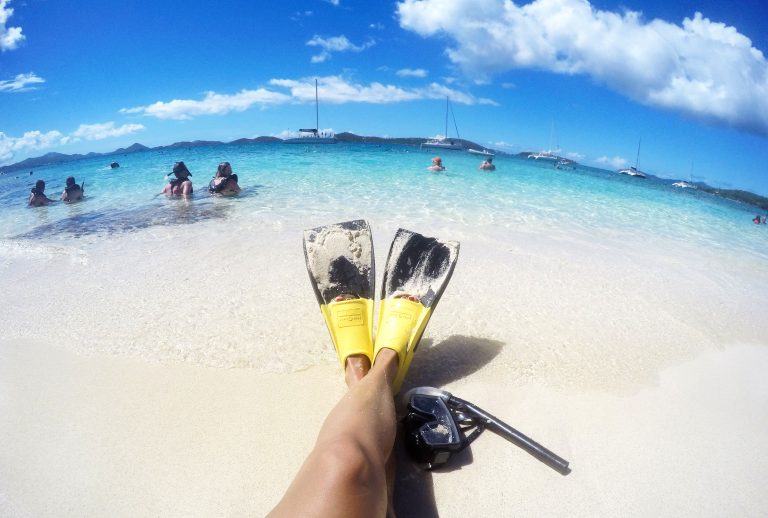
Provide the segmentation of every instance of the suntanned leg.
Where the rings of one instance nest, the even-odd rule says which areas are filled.
[[[394,351],[384,348],[379,354],[375,366],[371,368],[367,358],[353,356],[347,359],[345,374],[349,390],[331,411],[323,424],[314,447],[282,499],[269,516],[299,516],[338,517],[385,516],[389,507],[388,475],[387,464],[391,456],[396,434],[396,417],[391,385],[397,372],[398,358]]]

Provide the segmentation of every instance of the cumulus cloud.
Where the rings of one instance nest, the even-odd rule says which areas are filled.
[[[506,70],[528,68],[563,74],[587,75],[629,98],[647,105],[675,111],[700,119],[768,136],[768,64],[762,52],[735,28],[709,19],[696,12],[692,18],[685,18],[680,25],[657,19],[645,21],[640,13],[632,11],[614,12],[596,9],[586,0],[536,0],[522,6],[508,0],[404,0],[398,3],[397,11],[401,27],[424,36],[447,36],[453,43],[446,51],[449,59],[473,77],[487,77]]]
[[[108,138],[123,136],[144,130],[144,126],[140,124],[125,124],[119,127],[115,127],[115,122],[105,122],[107,123],[85,124],[81,124],[76,131],[71,134],[71,136],[78,139],[93,140],[102,140]]]
[[[208,92],[202,100],[186,99],[177,99],[170,101],[158,101],[150,105],[119,109],[122,114],[140,114],[162,119],[187,120],[200,115],[221,115],[234,111],[243,111],[252,107],[293,103],[310,103],[315,101],[315,78],[303,78],[301,79],[273,79],[268,82],[274,89],[243,90],[233,95]],[[467,93],[435,83],[416,88],[407,88],[375,82],[366,85],[352,82],[340,76],[317,77],[322,102],[335,104],[358,103],[385,104],[430,99],[444,99],[449,96],[453,102],[470,105],[479,104],[495,105],[495,101],[485,98],[478,98]]]
[[[147,106],[142,106],[131,108],[124,108],[119,111],[125,114],[140,113],[162,119],[186,120],[199,115],[222,115],[233,111],[240,112],[248,109],[255,105],[268,105],[281,104],[291,100],[284,94],[260,88],[256,90],[242,90],[238,93],[230,95],[207,92],[203,100],[185,100],[177,99],[167,102],[159,101]]]
[[[609,166],[614,169],[619,169],[625,167],[627,164],[627,160],[623,158],[617,156],[613,157],[601,156],[595,160],[596,163]]]
[[[471,95],[436,83],[432,83],[424,87],[414,88],[405,88],[393,85],[386,85],[376,82],[365,85],[351,82],[339,76],[317,77],[322,100],[327,103],[342,104],[354,102],[360,103],[383,104],[429,99],[444,99],[449,96],[453,102],[470,105],[479,104],[496,104],[493,100],[482,98],[477,98]],[[306,78],[301,80],[281,79],[274,79],[270,81],[271,85],[289,89],[291,98],[301,102],[314,102],[315,96],[315,90],[314,79]]]
[[[332,53],[349,51],[354,52],[360,52],[374,45],[376,43],[370,40],[362,45],[356,45],[349,41],[345,35],[326,38],[316,35],[305,44],[307,45],[321,48],[320,54],[312,56],[311,63],[320,63],[325,61],[330,58]]]
[[[423,78],[427,76],[428,72],[423,69],[413,69],[405,68],[397,71],[396,74],[401,77],[412,77]]]
[[[42,132],[37,130],[25,132],[21,137],[12,137],[0,131],[0,163],[6,163],[12,159],[16,153],[49,148],[63,145],[83,139],[88,140],[100,140],[108,138],[122,136],[145,129],[142,124],[125,124],[116,128],[114,122],[92,124],[82,124],[68,136],[57,130]]]
[[[8,19],[13,15],[14,10],[8,6],[11,0],[0,0],[0,51],[12,50],[16,48],[21,41],[25,38],[20,27],[8,27],[7,24]]]
[[[21,92],[36,89],[28,85],[44,83],[46,81],[32,72],[27,74],[17,74],[14,79],[0,81],[0,92]]]
[[[36,130],[26,132],[20,137],[11,137],[0,131],[0,162],[5,162],[11,159],[16,152],[29,150],[42,149],[65,143],[69,140],[60,132],[55,130],[44,133]]]

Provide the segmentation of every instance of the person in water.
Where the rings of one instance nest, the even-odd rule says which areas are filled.
[[[45,182],[42,180],[37,180],[35,187],[31,189],[31,193],[28,202],[28,206],[32,207],[36,207],[48,205],[50,203],[56,201],[49,198],[44,194],[45,188]]]
[[[216,174],[209,184],[209,192],[212,194],[220,194],[224,196],[229,196],[238,194],[241,190],[238,184],[238,178],[236,174],[233,174],[231,166],[229,162],[221,162],[218,167]]]
[[[66,186],[61,196],[61,200],[65,202],[71,202],[82,201],[84,193],[84,188],[76,183],[74,176],[69,176],[66,180]]]
[[[395,406],[392,385],[398,370],[398,354],[394,350],[384,348],[377,355],[375,365],[371,366],[366,355],[350,355],[345,363],[345,378],[348,388],[347,392],[330,412],[322,426],[315,445],[281,500],[268,516],[275,517],[318,516],[386,516],[391,509],[394,484],[394,464],[392,458],[397,426]]]
[[[442,159],[439,157],[434,157],[432,160],[432,165],[427,168],[430,171],[443,171],[446,169],[445,168],[442,163]]]
[[[479,167],[480,170],[491,170],[491,171],[496,169],[495,165],[492,162],[493,158],[489,156],[484,162],[483,161]]]
[[[191,180],[189,178],[191,174],[183,161],[175,163],[171,174],[175,175],[175,178],[170,180],[161,193],[170,196],[188,196],[193,194],[193,188]]]

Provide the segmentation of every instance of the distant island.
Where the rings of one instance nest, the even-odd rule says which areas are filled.
[[[139,143],[135,143],[125,148],[119,148],[111,152],[99,153],[92,152],[85,154],[66,154],[51,152],[41,156],[27,159],[5,166],[0,166],[0,174],[5,174],[16,171],[31,170],[37,167],[71,162],[84,159],[115,156],[147,151],[226,145],[237,145],[259,143],[278,143],[284,141],[280,138],[268,136],[261,136],[254,138],[242,138],[229,142],[199,140],[177,142],[169,145],[150,148]],[[700,191],[734,201],[747,204],[768,211],[768,198],[744,190],[722,189],[712,187],[702,182],[696,182],[695,186]],[[431,139],[420,137],[395,138],[372,136],[360,136],[346,131],[335,135],[338,142],[345,143],[358,143],[400,145],[411,145],[416,146],[426,142]],[[451,139],[462,144],[465,149],[487,149],[486,147],[464,139]],[[525,158],[532,153],[528,151],[512,154],[496,150],[491,150],[498,155]],[[658,180],[664,180],[654,176]]]

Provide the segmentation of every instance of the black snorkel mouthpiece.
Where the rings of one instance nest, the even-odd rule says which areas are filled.
[[[405,396],[407,403],[407,414],[402,420],[405,430],[406,449],[415,462],[426,465],[427,470],[444,465],[454,455],[467,447],[487,428],[520,447],[561,474],[566,475],[571,472],[568,462],[527,436],[480,408],[447,392],[430,387],[418,387],[408,392]]]

